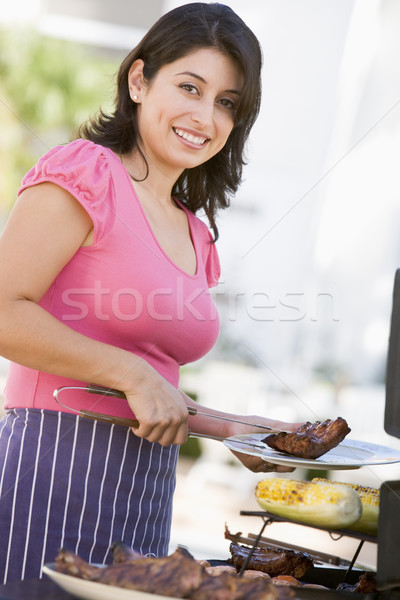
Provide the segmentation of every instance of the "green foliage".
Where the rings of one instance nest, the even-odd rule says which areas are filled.
[[[199,439],[189,437],[185,444],[181,445],[180,450],[180,456],[193,459],[196,459],[200,457],[202,453],[201,445],[200,444]],[[197,403],[198,399],[197,394],[193,393],[194,392],[185,391],[186,395],[187,395],[193,400]]]
[[[0,120],[1,124],[0,141],[0,209],[6,213],[12,205],[22,177],[41,155],[54,145],[68,142],[77,126],[101,107],[106,110],[111,109],[114,92],[114,74],[117,68],[117,64],[98,55],[88,48],[69,42],[43,37],[30,30],[9,31],[0,29]]]

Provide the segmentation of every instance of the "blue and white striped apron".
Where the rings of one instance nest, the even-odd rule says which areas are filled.
[[[110,547],[113,541],[123,541],[144,554],[167,555],[172,513],[172,503],[179,446],[164,447],[137,438],[129,428],[84,419],[74,414],[35,409],[12,409],[0,421],[0,582],[40,577],[43,564],[54,561],[59,548],[63,547],[76,553],[89,562],[102,564],[110,561]]]

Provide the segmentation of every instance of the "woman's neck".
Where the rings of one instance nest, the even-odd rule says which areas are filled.
[[[135,187],[139,187],[144,190],[156,200],[162,204],[170,204],[173,202],[171,197],[172,189],[181,172],[176,172],[172,173],[171,169],[164,169],[153,161],[149,161],[146,157],[146,163],[138,151],[134,151],[130,154],[126,154],[119,157],[121,161],[134,183]]]

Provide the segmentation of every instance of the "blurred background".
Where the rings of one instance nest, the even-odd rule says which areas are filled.
[[[400,263],[400,170],[398,166],[400,143],[400,3],[395,0],[225,0],[246,22],[261,40],[264,56],[262,111],[250,138],[243,183],[229,210],[219,216],[222,279],[214,294],[221,316],[221,338],[207,358],[182,369],[182,386],[202,403],[248,415],[256,413],[289,420],[314,420],[343,416],[350,422],[352,438],[400,448],[399,441],[384,433],[385,369],[394,273]],[[53,145],[67,142],[78,125],[101,106],[105,111],[113,105],[114,75],[121,60],[161,14],[182,3],[171,0],[113,0],[16,0],[1,7],[0,17],[0,228],[8,216],[24,173]],[[182,449],[172,543],[185,543],[199,556],[226,556],[227,544],[223,537],[224,520],[234,530],[257,530],[259,521],[239,517],[239,509],[255,510],[254,487],[260,477],[247,473],[221,444],[192,441]],[[396,465],[330,473],[330,477],[378,487],[383,480],[400,477],[400,466]],[[292,478],[310,477],[310,473],[295,471]],[[2,381],[7,374],[7,361],[1,363]],[[373,548],[364,560],[374,561]]]

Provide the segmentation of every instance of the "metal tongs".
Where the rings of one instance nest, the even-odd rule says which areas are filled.
[[[68,406],[60,401],[59,396],[60,393],[68,390],[82,390],[89,393],[100,395],[104,397],[113,397],[127,400],[123,391],[92,384],[85,386],[64,386],[54,390],[53,395],[58,404],[63,407],[78,414],[82,417],[89,419],[135,428],[139,427],[139,421],[136,419],[125,418],[91,411],[84,409],[76,409]],[[189,416],[199,415],[246,425],[262,430],[266,434],[278,433],[286,430],[272,428],[259,424],[248,423],[244,421],[210,413],[200,411],[193,407],[189,406],[187,408]],[[211,439],[224,442],[225,438],[198,433],[189,432],[188,436],[194,437]],[[235,443],[242,443],[264,449],[266,447],[261,445],[245,442],[241,442],[235,439]]]

